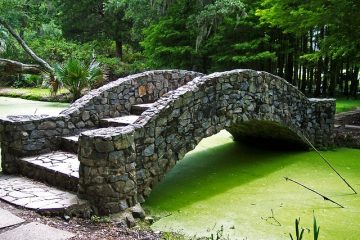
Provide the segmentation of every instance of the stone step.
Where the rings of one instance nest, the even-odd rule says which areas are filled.
[[[17,161],[19,169],[20,174],[39,181],[45,182],[53,186],[72,191],[77,192],[78,188],[79,174],[79,162],[76,154],[60,151],[53,152],[36,156],[22,158]]]
[[[86,200],[79,199],[75,193],[64,191],[30,179],[20,176],[0,174],[0,199],[14,205],[38,211],[38,212],[56,214],[68,214],[72,213],[77,214],[86,215],[89,210],[89,206]]]
[[[61,137],[60,140],[60,150],[77,154],[78,153],[78,149],[79,145],[78,146],[79,135],[73,135],[75,136],[71,136]]]
[[[132,105],[131,108],[131,113],[135,115],[140,115],[145,111],[151,107],[152,107],[154,103],[146,103],[144,104],[140,104]]]
[[[356,125],[345,125],[345,129],[353,130],[358,131],[360,131],[360,126]]]
[[[100,126],[103,127],[111,127],[126,126],[130,124],[135,122],[139,117],[139,115],[125,115],[127,116],[123,116],[114,118],[109,118],[101,119],[100,122]]]

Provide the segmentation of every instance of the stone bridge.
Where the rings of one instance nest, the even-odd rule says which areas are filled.
[[[212,135],[224,129],[228,130],[236,140],[270,139],[274,142],[295,146],[304,146],[308,138],[317,148],[327,148],[333,146],[333,131],[335,108],[335,99],[309,99],[285,80],[265,72],[259,72],[251,70],[236,70],[208,75],[193,72],[176,70],[152,71],[125,77],[92,91],[77,101],[58,116],[11,116],[0,120],[2,163],[3,172],[7,174],[20,174],[65,189],[77,192],[80,198],[87,199],[97,214],[106,214],[122,211],[138,203],[143,203],[155,184],[160,181],[169,170],[204,138]]]

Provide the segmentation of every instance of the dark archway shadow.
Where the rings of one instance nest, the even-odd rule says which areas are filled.
[[[286,161],[283,157],[292,154],[300,153],[300,150],[292,150],[275,148],[275,149],[264,148],[254,144],[246,144],[239,142],[232,141],[202,150],[197,149],[187,154],[183,160],[179,161],[175,167],[167,173],[164,179],[155,186],[151,194],[144,204],[146,205],[168,211],[175,211],[190,204],[210,198],[216,195],[247,183],[264,177],[296,161]],[[268,186],[271,187],[271,182]]]

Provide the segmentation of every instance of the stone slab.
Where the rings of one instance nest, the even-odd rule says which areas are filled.
[[[27,224],[16,228],[5,232],[1,234],[0,235],[0,239],[3,240],[65,240],[71,238],[75,236],[76,235],[67,231],[60,230],[46,225],[34,222],[31,223]]]
[[[131,113],[135,115],[140,115],[145,111],[150,108],[155,104],[153,103],[146,103],[144,104],[140,104],[132,105],[131,108]]]
[[[60,140],[60,149],[66,151],[66,152],[70,152],[76,154],[77,154],[78,149],[79,135],[72,135],[74,136],[61,137]]]
[[[59,187],[64,189],[76,192],[78,187],[79,175],[79,162],[76,154],[68,152],[60,151],[56,151],[36,156],[22,158],[17,161],[19,173],[32,179],[38,180],[49,184],[53,186]]]
[[[53,187],[48,186],[42,183],[34,181],[24,177],[9,175],[0,174],[0,199],[1,199],[11,204],[38,211],[60,212],[66,209],[75,205],[81,205],[86,204],[86,201],[78,198],[76,194],[58,189]]]
[[[109,118],[101,119],[100,122],[101,126],[104,127],[108,127],[112,126],[113,127],[122,126],[126,126],[135,122],[139,117],[139,115],[125,115],[127,116],[123,116],[114,118]]]
[[[38,156],[22,158],[21,161],[25,161],[31,164],[54,171],[54,172],[58,172],[62,173],[66,175],[73,175],[77,177],[78,179],[79,163],[79,162],[76,154],[60,151],[56,151],[51,153],[43,154]]]
[[[3,228],[15,225],[21,223],[23,223],[25,220],[22,219],[13,214],[6,210],[0,208],[0,228]]]
[[[80,135],[73,135],[75,136],[71,136],[63,137],[63,138],[73,142],[75,143],[78,142],[79,136]]]

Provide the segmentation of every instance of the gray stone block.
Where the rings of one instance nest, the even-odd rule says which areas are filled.
[[[0,235],[0,239],[3,240],[58,240],[64,240],[69,239],[75,236],[76,235],[67,231],[60,230],[46,225],[34,222],[27,224],[16,228],[5,232],[1,234]]]
[[[24,221],[24,220],[20,218],[6,210],[2,209],[0,209],[0,228],[2,228],[11,226],[21,223],[25,222]],[[0,238],[1,240],[1,236]]]

